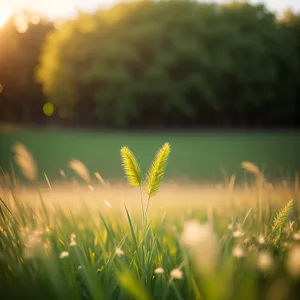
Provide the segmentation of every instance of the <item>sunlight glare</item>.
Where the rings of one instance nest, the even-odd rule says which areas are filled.
[[[6,22],[12,14],[13,12],[13,10],[6,8],[4,8],[4,9],[0,7],[0,27],[6,23]]]

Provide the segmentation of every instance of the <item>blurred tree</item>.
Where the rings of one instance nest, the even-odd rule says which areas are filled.
[[[41,50],[46,35],[54,28],[52,23],[48,21],[40,14],[23,10],[13,15],[0,29],[0,83],[3,89],[0,95],[0,120],[7,121],[18,121],[25,122],[32,121],[40,122],[43,116],[42,111],[42,106],[44,102],[44,97],[41,86],[35,79],[35,69],[38,63]]]
[[[299,53],[294,31],[277,21],[276,17],[263,6],[234,2],[223,5],[198,3],[194,1],[144,1],[119,4],[108,10],[102,10],[94,14],[79,14],[77,18],[65,23],[61,28],[50,35],[45,45],[37,78],[43,83],[45,93],[59,106],[66,110],[83,125],[100,124],[104,126],[124,127],[135,126],[158,126],[241,125],[245,126],[286,124],[295,122],[295,110],[297,106],[297,86],[299,75],[298,61]]]

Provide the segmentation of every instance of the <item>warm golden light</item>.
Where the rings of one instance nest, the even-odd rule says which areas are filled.
[[[6,22],[12,14],[13,12],[12,10],[6,9],[2,9],[0,6],[0,27],[6,23]]]

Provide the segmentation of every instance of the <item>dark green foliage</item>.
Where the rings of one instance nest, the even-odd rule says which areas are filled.
[[[297,74],[299,74],[299,50],[296,46],[295,30],[278,21],[264,6],[236,3],[221,5],[197,3],[193,1],[140,1],[135,3],[119,4],[108,10],[99,12],[93,15],[80,15],[75,21],[69,22],[52,34],[45,48],[39,75],[47,94],[60,106],[73,106],[81,123],[90,125],[94,122],[106,126],[128,127],[133,126],[149,126],[228,125],[287,125],[296,123],[297,107]]]
[[[4,87],[4,93],[0,94],[0,101],[10,107],[9,113],[14,115],[23,114],[20,120],[37,120],[44,98],[37,80],[42,83],[45,95],[56,104],[55,116],[80,125],[128,128],[141,127],[236,126],[281,126],[298,125],[300,85],[300,27],[299,16],[289,11],[280,20],[262,5],[233,2],[225,5],[201,3],[193,1],[144,1],[118,4],[109,9],[98,11],[92,14],[79,13],[76,19],[67,21],[51,33],[43,47],[46,34],[52,29],[53,25],[44,21],[35,26],[31,24],[26,33],[20,35],[12,26],[12,20],[0,30],[0,40],[6,40],[8,35],[10,42],[0,47],[0,82]],[[42,45],[43,50],[39,66],[38,59]],[[17,45],[14,52],[12,44]],[[10,118],[6,112],[5,117]]]

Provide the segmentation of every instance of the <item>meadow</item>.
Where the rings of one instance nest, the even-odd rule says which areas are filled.
[[[131,132],[107,133],[83,131],[49,130],[22,130],[4,131],[0,132],[0,165],[6,172],[11,172],[12,166],[12,157],[11,148],[16,141],[25,144],[34,157],[39,167],[39,178],[44,181],[43,171],[52,180],[61,180],[60,169],[64,170],[68,177],[74,177],[68,166],[70,159],[78,159],[84,163],[91,173],[98,172],[107,180],[124,182],[122,175],[122,169],[119,163],[119,149],[124,145],[129,146],[139,159],[142,169],[146,170],[149,166],[155,152],[165,141],[169,141],[172,146],[172,154],[169,159],[169,165],[165,175],[165,179],[204,182],[222,182],[235,173],[237,180],[245,179],[244,172],[240,167],[240,163],[247,159],[260,167],[271,180],[282,180],[294,176],[295,172],[300,169],[299,155],[300,151],[300,131],[246,132],[217,132],[212,131],[175,133],[169,132],[135,133]]]
[[[118,136],[100,135],[98,140],[95,134],[85,136],[85,142],[77,143],[78,148],[72,148],[72,139],[67,143],[61,135],[37,139],[37,132],[18,135],[14,133],[14,137],[6,135],[6,145],[1,144],[2,150],[10,151],[15,173],[2,171],[0,193],[0,277],[1,299],[143,299],[201,299],[210,300],[299,299],[300,285],[299,177],[296,156],[298,143],[293,135],[279,134],[264,136],[255,134],[247,138],[240,135],[219,135],[217,140],[208,135],[197,139],[193,136],[181,136],[181,149],[175,149],[179,142],[179,136],[137,136],[131,135],[126,144],[126,134]],[[206,174],[217,174],[217,160],[231,165],[225,178],[200,184],[197,180],[204,178]],[[290,174],[274,179],[252,162],[250,158],[257,158],[254,163],[264,161],[273,170],[285,165]],[[188,174],[193,180],[185,180],[174,176],[177,167],[181,172],[187,158]],[[72,151],[78,160],[71,160],[74,156],[66,154],[69,146]],[[54,175],[56,169],[71,173]],[[242,174],[245,180],[237,181],[237,174]],[[281,155],[279,150],[285,148],[287,153]],[[16,174],[23,175],[23,180],[19,181]],[[114,171],[108,173],[110,163]],[[197,170],[201,175],[193,177]],[[38,148],[37,141],[42,142]],[[128,144],[129,148],[121,146]],[[212,158],[218,152],[218,157]]]

